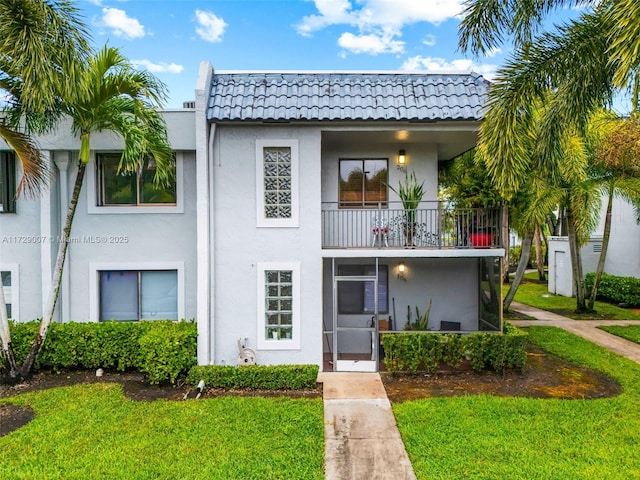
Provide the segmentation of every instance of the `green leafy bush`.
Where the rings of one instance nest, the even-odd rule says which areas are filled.
[[[160,383],[167,380],[174,384],[180,375],[189,371],[197,362],[196,354],[197,348],[197,332],[194,324],[183,322],[176,323],[168,321],[154,324],[154,328],[149,329],[141,336],[139,341],[141,358],[140,369],[147,374],[152,384]]]
[[[598,287],[597,298],[610,303],[618,304],[622,304],[629,307],[640,307],[640,278],[616,276],[603,273]],[[588,293],[592,291],[595,275],[594,273],[590,273],[585,276],[585,287]]]
[[[56,371],[69,368],[79,368],[92,369],[97,367],[121,371],[133,369],[148,373],[151,382],[175,381],[178,375],[186,374],[191,366],[196,364],[196,324],[191,322],[155,321],[153,322],[96,322],[83,323],[75,322],[51,324],[44,343],[35,362],[35,370],[50,369]],[[38,331],[39,320],[25,323],[10,322],[12,345],[17,362],[22,363]]]
[[[427,332],[405,333],[387,333],[382,335],[382,342],[385,354],[384,362],[387,370],[392,373],[401,372],[416,373],[419,369],[433,374],[436,370],[440,361],[455,369],[466,359],[470,360],[472,369],[479,371],[488,368],[501,372],[511,368],[523,372],[526,362],[526,356],[525,345],[526,333],[512,325],[507,325],[504,334],[488,333],[477,333],[466,335],[433,333]]]
[[[196,366],[190,369],[186,382],[196,387],[200,380],[204,380],[206,388],[239,389],[282,390],[296,390],[313,389],[316,385],[319,367],[315,365],[259,365],[237,366],[209,365],[205,366]]]

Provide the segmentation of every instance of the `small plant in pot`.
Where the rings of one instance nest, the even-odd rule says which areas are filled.
[[[412,170],[411,174],[405,172],[404,184],[401,179],[397,190],[389,184],[389,188],[401,199],[405,213],[404,233],[406,241],[405,245],[410,248],[414,248],[414,240],[416,225],[416,214],[417,208],[424,195],[424,182],[418,183],[415,173]]]

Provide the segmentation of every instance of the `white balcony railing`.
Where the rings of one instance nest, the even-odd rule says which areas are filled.
[[[421,202],[415,210],[405,210],[400,202],[379,203],[376,207],[354,208],[345,208],[334,202],[323,202],[322,207],[322,248],[473,248],[494,248],[500,246],[499,211],[495,209],[446,209],[441,201]]]

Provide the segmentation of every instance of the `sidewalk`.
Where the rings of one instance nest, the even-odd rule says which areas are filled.
[[[333,480],[415,480],[415,476],[397,427],[386,392],[378,373],[320,372],[318,379],[323,385],[325,436],[325,478]]]
[[[608,325],[640,325],[640,320],[575,320],[513,301],[511,308],[516,311],[537,319],[538,320],[510,320],[509,322],[515,325],[524,327],[545,325],[558,327],[577,335],[605,348],[619,355],[640,363],[640,345],[596,328],[600,326]]]

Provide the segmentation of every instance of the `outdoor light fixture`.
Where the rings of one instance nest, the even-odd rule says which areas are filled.
[[[398,264],[398,273],[397,275],[398,279],[405,280],[406,280],[405,274],[406,270],[406,268],[405,264],[401,262],[401,263]]]
[[[404,149],[400,149],[402,150],[399,150],[398,159],[398,165],[403,166],[406,164],[406,152]]]
[[[397,161],[397,169],[402,171],[406,171],[405,168],[407,159],[406,155],[406,151],[404,149],[400,149],[398,154]]]

